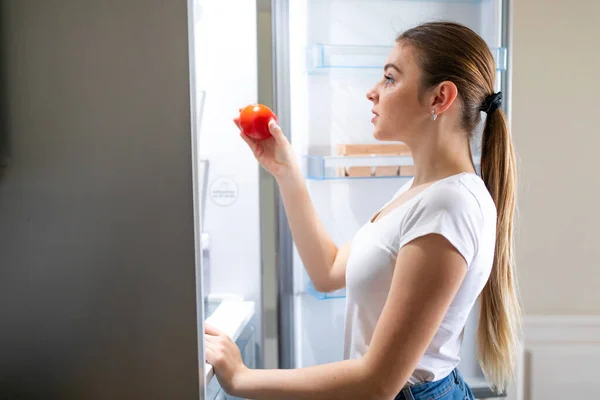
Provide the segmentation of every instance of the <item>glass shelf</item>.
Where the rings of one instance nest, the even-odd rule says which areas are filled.
[[[307,50],[307,67],[309,73],[325,72],[334,69],[382,70],[388,54],[392,47],[388,46],[348,45],[337,45],[316,43],[309,46]],[[507,53],[506,48],[490,48],[496,62],[496,70],[501,71],[506,70],[507,66]]]
[[[395,178],[412,177],[413,158],[409,156],[397,156],[399,155],[387,156],[378,155],[370,156],[327,156],[307,155],[304,157],[305,163],[305,174],[308,179],[315,180],[346,179],[385,178]]]
[[[461,3],[474,4],[478,4],[486,2],[491,0],[405,0],[403,1],[422,3]],[[381,2],[396,2],[399,0],[378,0]],[[357,1],[373,1],[371,0],[354,0]]]
[[[413,176],[414,166],[412,156],[388,155],[356,156],[334,156],[304,155],[304,161],[305,177],[310,180],[362,179],[380,179],[409,178]],[[479,174],[480,156],[475,156],[473,161]]]
[[[382,68],[386,58],[391,48],[390,46],[370,46],[348,45],[329,45],[317,43],[309,46],[307,57],[309,71],[314,71],[333,68],[368,69]]]
[[[306,293],[311,296],[318,300],[337,299],[341,299],[346,297],[346,290],[342,289],[329,293],[325,293],[317,291],[311,281],[309,279],[306,289]]]

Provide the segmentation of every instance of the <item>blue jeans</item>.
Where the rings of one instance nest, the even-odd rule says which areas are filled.
[[[394,400],[475,400],[473,394],[456,368],[448,376],[440,380],[432,382],[423,382],[407,386],[396,396]]]

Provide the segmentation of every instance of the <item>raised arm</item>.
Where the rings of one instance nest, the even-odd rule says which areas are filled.
[[[345,273],[349,250],[349,243],[339,249],[326,231],[318,217],[311,200],[300,167],[297,162],[291,145],[277,124],[272,121],[269,126],[272,137],[265,140],[254,140],[241,132],[241,136],[249,146],[260,165],[274,176],[279,186],[293,239],[303,263],[316,289],[325,292],[329,292],[345,287]],[[239,121],[236,117],[234,121],[239,128]]]

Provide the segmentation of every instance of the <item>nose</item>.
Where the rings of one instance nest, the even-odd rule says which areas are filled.
[[[377,93],[375,87],[367,91],[366,95],[367,99],[373,102],[375,102],[377,97]]]

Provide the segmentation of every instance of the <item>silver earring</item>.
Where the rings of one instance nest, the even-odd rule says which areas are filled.
[[[437,117],[436,112],[435,114],[435,110],[432,110],[432,121],[435,121]]]

